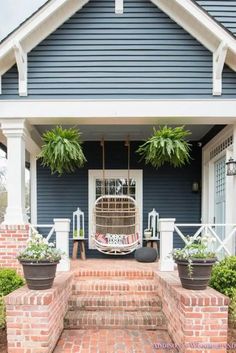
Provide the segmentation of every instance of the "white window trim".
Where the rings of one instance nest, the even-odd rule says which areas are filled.
[[[233,126],[227,126],[218,134],[203,148],[202,157],[202,197],[202,223],[213,223],[214,211],[215,206],[214,199],[214,165],[216,161],[224,157],[228,160],[231,155],[232,157],[233,145],[228,147],[212,158],[210,158],[210,153],[216,146],[221,144],[222,142],[233,134]],[[233,213],[232,200],[234,192],[233,183],[233,177],[227,177],[226,175],[225,194],[226,207],[225,220],[226,223],[234,223],[235,221]]]
[[[98,178],[103,179],[103,170],[89,170],[88,173],[88,239],[89,249],[94,249],[92,246],[92,241],[91,236],[93,233],[93,212],[95,201],[96,194],[95,185],[95,180]],[[140,229],[140,234],[142,239],[143,231],[143,171],[139,169],[134,169],[136,170],[130,169],[130,178],[134,178],[136,181],[136,200],[139,211]],[[121,178],[128,177],[128,173],[127,169],[109,169],[105,171],[105,178]]]

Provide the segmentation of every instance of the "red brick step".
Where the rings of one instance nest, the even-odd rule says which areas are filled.
[[[157,285],[153,280],[135,279],[131,280],[123,279],[116,280],[118,279],[89,279],[83,280],[75,281],[72,287],[72,294],[77,295],[86,293],[88,295],[93,293],[101,295],[105,295],[122,294],[120,293],[127,294],[133,294],[138,295],[145,294],[149,294],[153,295],[157,294],[157,289],[158,289]]]
[[[92,278],[123,279],[153,279],[154,277],[154,271],[150,270],[139,270],[109,269],[104,270],[92,269],[81,269],[74,272],[74,278],[80,280],[86,278],[92,277]]]
[[[66,329],[73,329],[114,328],[121,328],[153,330],[161,329],[166,330],[166,321],[164,316],[162,312],[128,312],[106,311],[89,311],[83,310],[81,311],[69,311],[65,317],[64,324]]]
[[[76,310],[86,309],[88,311],[107,310],[109,307],[109,310],[130,311],[160,311],[162,307],[161,306],[161,302],[159,296],[150,296],[130,295],[124,294],[126,295],[108,295],[104,296],[98,295],[81,296],[75,295],[71,296],[69,302],[69,310],[75,311]]]

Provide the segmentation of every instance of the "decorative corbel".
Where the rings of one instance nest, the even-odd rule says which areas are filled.
[[[221,95],[222,93],[222,74],[224,66],[228,48],[228,46],[225,42],[221,42],[221,43],[217,49],[213,54],[213,95]]]
[[[19,95],[22,96],[27,96],[27,55],[24,51],[19,42],[15,42],[14,47],[13,46],[18,71]]]
[[[118,14],[123,14],[123,0],[115,0],[115,13]]]

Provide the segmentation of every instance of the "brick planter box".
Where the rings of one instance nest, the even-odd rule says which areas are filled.
[[[41,291],[34,291],[30,290],[25,286],[6,296],[5,300],[6,306],[7,324],[8,353],[48,353],[52,352],[63,329],[63,320],[68,308],[68,299],[71,293],[72,281],[73,273],[62,273],[57,275],[52,289]]]
[[[167,321],[168,332],[178,349],[180,353],[226,353],[228,322],[228,309],[229,299],[225,296],[210,288],[203,291],[199,291],[187,290],[181,287],[177,272],[157,272],[156,276],[158,283],[158,287],[159,295],[162,300],[164,314],[166,315]]]
[[[8,268],[12,268],[16,269],[18,273],[22,274],[22,267],[16,258],[20,251],[26,246],[26,242],[29,236],[29,225],[0,225],[0,267]]]

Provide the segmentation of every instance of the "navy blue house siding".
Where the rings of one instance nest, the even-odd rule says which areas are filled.
[[[124,15],[116,15],[114,9],[114,1],[108,0],[91,0],[82,10],[78,12],[28,54],[28,97],[18,97],[18,74],[15,66],[3,76],[1,99],[102,99],[122,99],[205,98],[219,99],[236,97],[236,74],[226,67],[223,74],[223,94],[219,97],[212,97],[212,54],[177,24],[148,0],[124,0]]]
[[[201,215],[201,198],[200,193],[191,193],[192,181],[201,181],[201,149],[195,144],[193,148],[191,165],[177,169],[166,166],[157,170],[146,166],[142,163],[138,163],[139,158],[135,152],[139,142],[131,142],[131,169],[143,169],[143,214],[144,228],[147,228],[147,213],[154,208],[160,213],[160,217],[172,217],[176,218],[178,222],[199,223]],[[42,167],[38,161],[38,183],[37,187],[38,209],[38,224],[52,223],[53,218],[71,218],[74,210],[79,207],[85,212],[85,216],[86,234],[87,234],[88,216],[88,169],[102,169],[101,148],[99,142],[88,142],[84,144],[84,149],[88,162],[84,168],[78,170],[73,174],[60,176],[51,175],[49,170]],[[106,142],[106,169],[127,169],[127,150],[123,142]],[[181,246],[181,242],[179,237],[175,235],[175,246]],[[89,256],[99,256],[98,251],[89,251]]]
[[[213,17],[227,29],[233,34],[236,35],[236,0],[195,0],[198,5],[199,5],[203,8]]]

